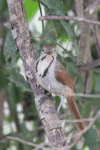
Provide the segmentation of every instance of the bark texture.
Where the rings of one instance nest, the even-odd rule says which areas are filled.
[[[65,145],[67,144],[63,133],[62,130],[61,125],[57,122],[59,122],[59,118],[57,114],[56,115],[55,106],[53,100],[51,96],[46,96],[45,95],[46,91],[40,86],[36,87],[36,80],[34,70],[35,65],[36,61],[36,52],[31,43],[30,36],[27,23],[24,12],[23,7],[22,0],[7,0],[9,12],[11,28],[12,28],[12,34],[16,43],[16,45],[18,49],[24,65],[26,72],[30,84],[33,92],[35,96],[35,102],[39,115],[40,118],[44,127],[45,131],[51,145],[52,149],[58,150],[59,148],[63,150]],[[65,149],[69,149],[67,148],[65,148]],[[44,97],[45,96],[45,99]]]

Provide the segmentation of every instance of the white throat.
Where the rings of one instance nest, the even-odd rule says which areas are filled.
[[[51,67],[54,71],[55,64],[54,66],[56,59],[53,59],[55,58],[51,55],[47,55],[46,58],[43,59],[43,58],[40,59],[38,64],[37,71],[38,69],[38,74],[41,76],[45,76],[45,72],[46,74],[50,69],[51,71]]]

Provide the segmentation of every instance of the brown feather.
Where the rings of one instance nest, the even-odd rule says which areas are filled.
[[[55,78],[56,78],[58,82],[60,82],[65,85],[70,87],[71,89],[76,90],[75,85],[71,77],[67,72],[63,66],[59,61],[57,61],[55,69],[55,74],[56,74]],[[68,104],[74,119],[78,119],[78,120],[82,119],[79,111],[73,96],[67,96],[66,99],[67,97]],[[79,122],[75,123],[76,127],[80,129],[81,130],[83,130],[85,127],[83,122]]]
[[[62,83],[63,84],[68,86],[74,90],[76,90],[75,85],[69,74],[67,74],[64,72],[56,72],[56,77],[57,81]]]
[[[71,77],[67,72],[63,66],[59,61],[57,61],[55,69],[55,75],[56,73],[55,79],[56,77],[57,81],[62,83],[63,84],[68,86],[74,90],[76,90],[75,85]]]
[[[72,114],[73,118],[79,120],[81,120],[82,119],[77,106],[73,96],[68,96],[67,99],[68,105]],[[80,128],[78,129],[82,130],[86,127],[85,126],[83,122],[76,122],[75,124],[77,128]]]

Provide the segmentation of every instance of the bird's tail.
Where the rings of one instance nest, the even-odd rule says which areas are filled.
[[[79,111],[73,96],[69,96],[65,97],[67,98],[68,105],[72,114],[73,118],[77,120],[81,120],[82,119]],[[81,130],[83,130],[85,127],[84,123],[82,122],[75,122],[76,127]]]

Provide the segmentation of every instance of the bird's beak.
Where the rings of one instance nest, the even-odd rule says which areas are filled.
[[[47,54],[50,55],[53,53],[50,51],[48,51]]]

